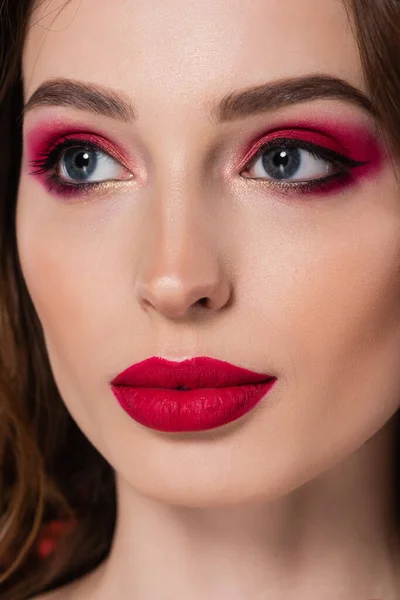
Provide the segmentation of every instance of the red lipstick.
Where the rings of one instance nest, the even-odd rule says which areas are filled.
[[[142,425],[159,431],[176,432],[203,431],[221,426],[237,419],[254,408],[273,386],[276,381],[276,377],[251,371],[235,366],[230,363],[206,357],[198,357],[180,362],[172,362],[160,357],[153,357],[130,367],[118,375],[111,383],[111,388],[120,405],[128,415]]]

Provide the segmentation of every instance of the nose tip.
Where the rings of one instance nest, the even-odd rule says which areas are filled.
[[[201,274],[198,270],[194,275],[186,278],[182,276],[178,278],[164,277],[154,278],[146,283],[142,282],[139,293],[141,305],[147,310],[152,309],[171,319],[181,319],[186,317],[191,313],[197,312],[208,309],[214,311],[219,310],[228,304],[231,295],[229,283],[225,277],[221,274],[211,282],[201,281]]]

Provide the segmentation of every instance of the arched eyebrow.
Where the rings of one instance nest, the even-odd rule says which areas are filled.
[[[334,99],[348,102],[376,116],[372,102],[363,92],[342,79],[324,75],[317,75],[285,79],[229,93],[217,104],[212,104],[209,111],[210,117],[214,122],[225,122],[243,118],[260,113],[285,107],[291,105],[319,99]],[[44,82],[30,97],[23,108],[22,115],[39,106],[70,106],[77,109],[108,117],[127,123],[131,122],[137,118],[137,112],[125,93],[97,84],[62,78],[55,78]]]
[[[331,99],[341,100],[357,106],[375,117],[376,112],[370,99],[360,90],[354,87],[345,80],[335,77],[323,75],[314,75],[285,79],[247,89],[243,91],[233,92],[224,97],[219,104],[211,109],[214,119],[219,122],[229,121],[253,115],[260,112],[269,111],[304,102],[321,99]]]
[[[127,95],[121,92],[102,85],[63,78],[54,78],[44,82],[38,87],[25,104],[22,111],[23,116],[33,109],[40,106],[68,106],[98,115],[109,117],[116,120],[128,123],[136,119],[136,114],[132,105]]]

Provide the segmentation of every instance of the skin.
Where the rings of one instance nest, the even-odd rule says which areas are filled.
[[[395,173],[387,155],[378,169],[354,185],[330,194],[285,197],[262,182],[243,179],[233,168],[232,154],[275,121],[327,116],[374,130],[373,119],[364,110],[339,99],[311,101],[218,125],[210,120],[207,106],[232,91],[293,76],[320,73],[340,77],[367,94],[356,43],[341,0],[254,0],[230,1],[145,0],[104,2],[74,0],[55,18],[56,1],[35,11],[25,46],[23,66],[25,100],[49,77],[64,77],[106,85],[125,93],[137,108],[138,121],[126,124],[68,107],[41,107],[28,112],[24,121],[24,151],[17,205],[17,240],[23,274],[43,329],[54,376],[65,404],[81,429],[117,472],[118,522],[110,558],[90,575],[44,598],[93,600],[161,598],[227,600],[394,599],[399,593],[399,552],[392,508],[394,419],[400,396],[399,354],[400,344],[400,205]],[[194,356],[212,356],[255,371],[275,374],[279,380],[265,402],[237,422],[206,432],[175,434],[157,432],[137,424],[122,411],[107,384],[119,371],[152,355],[178,360]],[[136,158],[137,179],[84,199],[63,200],[48,192],[29,172],[27,142],[32,129],[52,117],[78,120],[119,142]],[[208,297],[207,307],[196,301]]]

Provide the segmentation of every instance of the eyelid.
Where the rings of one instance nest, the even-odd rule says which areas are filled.
[[[245,163],[240,165],[240,172],[242,173],[249,169],[252,165],[262,154],[270,149],[277,148],[294,147],[302,149],[335,166],[345,168],[351,168],[360,167],[368,163],[364,161],[357,161],[347,156],[347,154],[342,154],[334,150],[300,138],[296,139],[283,137],[276,137],[260,144],[254,154],[249,157]]]
[[[49,154],[54,151],[58,151],[62,152],[62,150],[76,146],[85,146],[95,151],[99,151],[110,156],[114,160],[122,164],[126,169],[130,171],[123,156],[105,140],[97,140],[92,136],[88,137],[84,136],[74,135],[72,137],[64,136],[51,146],[54,147],[50,150]]]
[[[279,145],[278,140],[293,140],[297,144],[291,144],[299,147],[302,143],[305,149],[313,147],[317,150],[334,152],[337,156],[343,156],[351,160],[348,154],[348,149],[346,148],[334,138],[319,131],[308,128],[297,128],[285,127],[287,128],[276,129],[265,134],[252,141],[244,152],[244,156],[239,162],[238,170],[243,170],[253,158],[261,154],[265,147],[272,146],[275,141],[277,146]]]
[[[85,126],[77,127],[73,125],[61,127],[50,124],[49,126],[42,126],[33,130],[28,133],[27,144],[29,151],[30,163],[36,162],[40,159],[43,159],[45,155],[50,153],[57,148],[64,142],[69,141],[84,145],[90,143],[95,145],[97,149],[108,154],[114,159],[121,163],[128,171],[132,172],[134,164],[136,169],[136,161],[133,160],[130,152],[104,137],[101,132],[91,131],[85,131]]]
[[[67,135],[47,144],[45,148],[39,153],[37,158],[28,163],[34,167],[37,167],[37,170],[31,172],[31,174],[38,174],[50,171],[55,167],[60,160],[66,150],[76,147],[85,147],[95,152],[100,152],[108,156],[128,172],[133,177],[131,169],[124,164],[124,158],[108,144],[104,143],[107,148],[103,147],[103,143],[94,140],[92,135],[91,137],[77,134],[70,135],[72,136]]]

